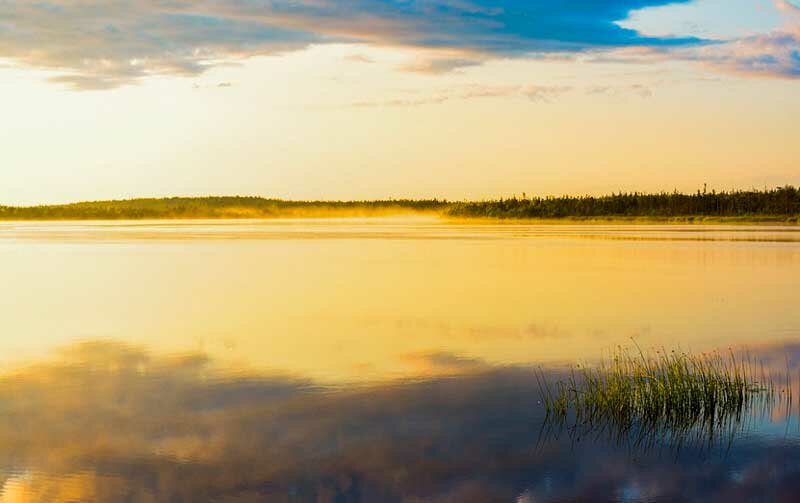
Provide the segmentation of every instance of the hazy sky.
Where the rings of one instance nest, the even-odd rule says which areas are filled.
[[[0,0],[0,205],[143,196],[229,194],[332,199],[439,196],[455,199],[527,194],[595,193],[622,190],[693,190],[705,184],[720,189],[800,183],[800,7],[785,0],[41,0]]]

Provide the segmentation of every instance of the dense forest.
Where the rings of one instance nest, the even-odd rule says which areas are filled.
[[[20,207],[0,206],[0,220],[91,220],[213,218],[270,218],[376,216],[406,213],[430,213],[459,218],[548,219],[596,219],[619,218],[682,219],[743,219],[797,222],[800,215],[800,191],[791,185],[774,189],[724,192],[670,193],[620,193],[603,196],[517,197],[495,200],[453,203],[438,199],[420,200],[338,201],[292,201],[254,197],[184,197],[99,201],[68,204]]]
[[[476,202],[453,203],[447,210],[450,216],[526,219],[543,219],[576,218],[581,219],[621,217],[666,218],[685,218],[690,217],[770,219],[796,221],[800,213],[800,191],[791,185],[774,189],[724,192],[701,192],[686,194],[676,192],[652,194],[640,193],[622,193],[596,197],[592,196],[532,198],[525,197]]]
[[[444,201],[432,200],[329,201],[290,201],[257,197],[181,197],[99,201],[57,205],[20,207],[0,206],[0,220],[107,220],[130,219],[154,219],[275,218],[349,216],[374,216],[399,213],[440,211],[448,204]]]

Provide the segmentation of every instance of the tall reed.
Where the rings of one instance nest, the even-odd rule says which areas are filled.
[[[693,432],[708,436],[733,428],[744,420],[746,413],[757,407],[764,411],[769,410],[778,398],[791,401],[790,386],[779,393],[770,376],[748,356],[739,357],[732,351],[724,355],[718,352],[694,355],[681,352],[660,350],[647,355],[637,347],[635,351],[618,348],[597,366],[577,366],[567,377],[552,384],[544,375],[540,376],[540,386],[549,424],[564,424],[571,417],[575,426],[584,430],[601,427],[622,435],[632,432],[659,437],[683,438]]]

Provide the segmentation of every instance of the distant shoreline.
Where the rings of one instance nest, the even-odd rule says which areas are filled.
[[[770,190],[682,193],[622,193],[603,196],[519,197],[492,200],[454,202],[436,199],[410,199],[362,201],[296,201],[255,197],[228,196],[148,198],[83,202],[66,204],[17,207],[0,205],[0,221],[72,221],[261,219],[382,217],[414,214],[438,216],[450,221],[463,221],[602,224],[607,223],[718,224],[800,224],[800,191],[790,185]]]
[[[695,216],[689,215],[687,216],[661,217],[631,216],[583,217],[520,218],[484,217],[463,218],[455,217],[445,217],[446,221],[456,223],[491,224],[566,225],[645,225],[652,224],[675,225],[741,225],[800,226],[800,217],[779,215],[773,216],[745,216],[741,217],[733,216],[729,217]]]
[[[749,225],[768,226],[800,226],[800,217],[789,216],[759,217],[699,217],[695,216],[675,217],[594,217],[590,218],[570,217],[544,218],[453,217],[437,212],[392,212],[383,214],[359,214],[255,217],[195,217],[111,218],[0,218],[0,224],[11,223],[56,223],[81,222],[85,223],[164,222],[253,222],[308,220],[384,219],[406,217],[429,217],[448,224],[459,225],[546,225],[557,226],[580,225],[595,226],[610,225],[675,225],[700,226],[709,225],[745,226]]]

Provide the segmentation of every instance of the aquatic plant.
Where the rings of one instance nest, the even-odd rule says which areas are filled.
[[[637,347],[635,351],[619,348],[597,365],[578,366],[570,371],[567,377],[552,383],[542,374],[539,379],[548,427],[561,427],[571,422],[571,432],[584,435],[593,432],[606,432],[619,438],[632,438],[638,445],[666,440],[679,444],[689,440],[713,442],[714,438],[729,437],[746,422],[752,412],[769,414],[778,401],[791,405],[791,387],[787,385],[780,390],[764,369],[747,356],[740,356],[731,351],[726,355],[717,352],[694,355],[682,352],[660,350],[648,355]]]

